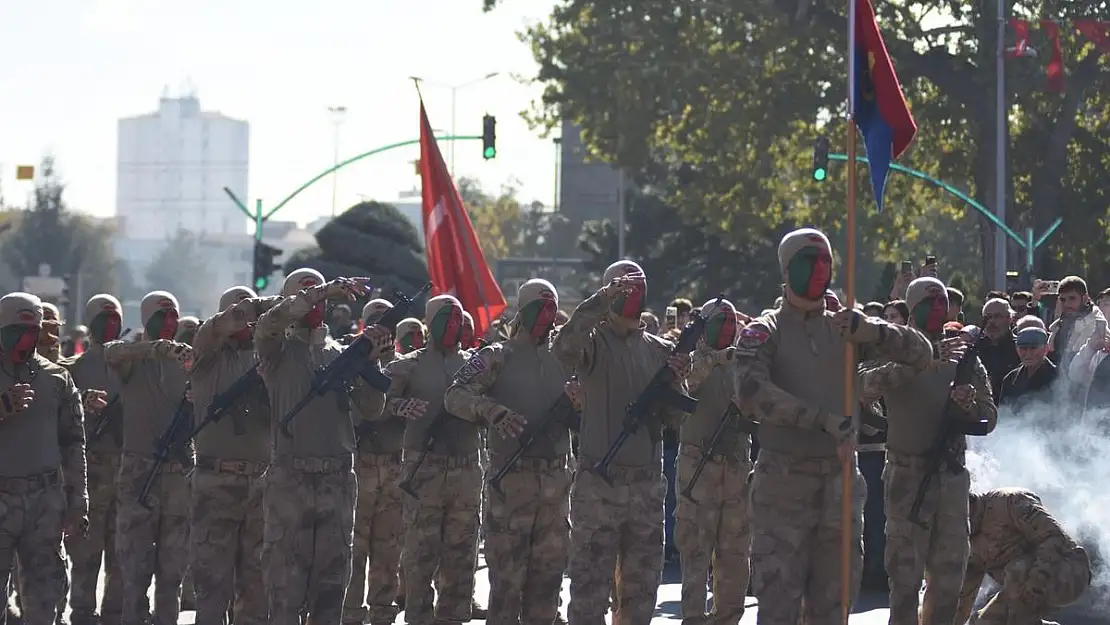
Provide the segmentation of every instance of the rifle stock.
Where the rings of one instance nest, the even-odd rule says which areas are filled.
[[[190,432],[189,426],[191,418],[190,402],[183,396],[179,403],[174,416],[167,428],[155,443],[155,450],[153,454],[154,464],[146,475],[143,486],[138,497],[138,503],[146,509],[150,509],[149,501],[149,495],[157,478],[160,474],[163,466],[169,459],[171,452],[176,449],[180,455],[184,456],[183,446],[187,444],[190,439],[181,437],[182,432]]]
[[[428,454],[434,446],[444,421],[452,415],[443,407],[430,424],[421,443],[421,450],[416,460],[405,474],[398,485],[401,490],[415,499],[419,499],[419,494],[413,486],[413,480],[426,459]]]
[[[503,480],[527,450],[529,450],[548,429],[553,424],[566,423],[575,412],[573,404],[569,396],[563,393],[545,412],[538,422],[521,437],[515,450],[494,475],[490,481],[490,487],[500,495],[504,496],[501,486]]]
[[[712,435],[707,444],[702,446],[702,451],[697,464],[686,486],[681,493],[682,496],[694,503],[699,503],[693,496],[693,491],[708,462],[716,452],[717,448],[724,433],[730,426],[735,427],[741,431],[750,435],[756,433],[758,429],[758,423],[744,418],[737,407],[732,403],[720,418]]]
[[[214,397],[210,404],[203,420],[193,429],[189,438],[194,438],[209,425],[220,421],[224,415],[237,401],[240,397],[249,391],[263,384],[258,368],[257,363]],[[235,435],[241,435],[245,433],[245,428],[241,416],[238,412],[232,416]]]

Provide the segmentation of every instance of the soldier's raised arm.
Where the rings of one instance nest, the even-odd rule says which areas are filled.
[[[860,402],[865,403],[870,403],[877,400],[887,393],[902,386],[920,373],[909,366],[893,362],[868,361],[860,364],[859,373],[861,385],[861,393]]]
[[[256,323],[260,316],[281,301],[281,296],[258,298],[249,290],[244,287],[231,287],[221,297],[221,311],[206,320],[199,328],[194,340],[194,347],[198,350],[207,352],[217,349],[233,336],[248,329],[252,324]],[[225,299],[232,300],[235,304],[225,305]]]
[[[495,343],[486,346],[473,355],[454,377],[453,382],[446,392],[444,398],[444,405],[448,412],[462,419],[482,424],[489,424],[493,418],[507,409],[501,404],[486,395],[498,378],[505,358],[505,349],[503,344]]]
[[[934,362],[934,349],[932,344],[924,334],[912,327],[889,323],[881,319],[867,316],[851,307],[837,312],[833,318],[833,323],[838,327],[845,338],[861,348],[859,360],[887,360],[907,366],[917,372],[925,371]]]
[[[594,330],[607,315],[612,300],[608,292],[603,288],[580,303],[571,314],[567,323],[561,326],[553,339],[551,346],[553,355],[567,368],[588,370],[592,364],[596,348]]]
[[[1044,508],[1039,496],[1029,491],[1018,491],[1007,496],[1007,503],[1011,519],[1018,532],[1036,546],[1035,555],[1036,560],[1051,561],[1064,551],[1072,540],[1064,527]]]
[[[686,379],[687,388],[691,392],[695,392],[714,370],[719,365],[726,364],[734,360],[736,350],[733,346],[724,349],[714,350],[710,348],[700,348],[691,354],[691,365],[690,372]]]
[[[406,397],[409,378],[415,370],[419,362],[417,356],[420,352],[413,352],[403,355],[388,364],[385,369],[391,380],[390,388],[387,394],[383,416],[399,416],[405,418],[412,418],[414,402],[427,405],[422,400]]]
[[[375,421],[382,418],[386,401],[386,394],[372,387],[360,376],[356,376],[351,393],[351,398],[357,408],[361,419],[367,421]],[[381,326],[373,325],[366,328],[364,333],[371,345],[367,355],[369,361],[365,366],[380,369],[380,363],[383,357],[392,350],[392,335],[389,329]]]
[[[135,361],[146,358],[176,360],[184,362],[192,356],[192,348],[186,344],[164,339],[159,339],[152,341],[127,342],[119,340],[104,345],[104,358],[108,366],[119,371],[128,366]]]

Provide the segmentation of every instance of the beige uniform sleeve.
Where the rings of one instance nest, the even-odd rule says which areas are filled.
[[[59,409],[58,420],[59,425],[58,442],[62,460],[62,471],[69,510],[79,513],[79,516],[87,516],[89,507],[85,449],[86,440],[85,435],[83,407],[81,397],[71,377],[66,373],[65,382],[60,391],[62,395],[58,402]]]
[[[258,317],[255,329],[255,346],[260,360],[263,364],[276,362],[282,352],[282,346],[286,329],[296,321],[309,313],[314,307],[326,298],[327,284],[322,284],[305,289],[292,296],[284,298]]]
[[[233,335],[257,321],[261,315],[277,304],[282,298],[278,296],[263,298],[250,298],[241,300],[227,309],[216,314],[208,319],[200,326],[194,339],[194,347],[199,354],[215,352]]]
[[[599,323],[606,317],[610,304],[610,298],[598,291],[586,299],[578,305],[564,325],[560,327],[552,343],[552,354],[569,370],[589,370],[592,365],[596,348],[594,332]]]
[[[803,429],[822,429],[825,415],[821,409],[775,385],[771,379],[770,370],[776,357],[778,346],[777,333],[772,332],[769,327],[759,319],[743,329],[737,354],[739,371],[736,379],[738,407],[746,414],[759,415],[759,422]]]
[[[1027,492],[1019,492],[1008,495],[1007,502],[1010,518],[1015,527],[1030,543],[1037,545],[1035,557],[1041,561],[1050,561],[1065,549],[1072,541],[1063,526],[1044,508],[1040,499],[1037,495]]]
[[[180,347],[187,345],[175,341],[159,339],[160,340],[132,342],[116,341],[106,344],[104,348],[104,356],[106,364],[118,374],[125,376],[129,374],[130,369],[135,361],[146,358],[167,359],[176,357],[176,350]]]
[[[679,428],[688,414],[677,408],[664,404],[659,413],[664,425],[671,428]],[[662,361],[660,366],[667,366],[667,361],[674,351],[674,343],[659,338],[659,350]],[[684,395],[689,394],[688,378],[676,378],[671,381],[670,386]]]
[[[375,389],[365,382],[360,376],[356,376],[350,395],[358,414],[363,421],[377,421],[384,417],[384,409],[386,402],[386,394]]]
[[[987,433],[993,432],[997,424],[998,415],[995,401],[992,395],[992,387],[988,372],[980,360],[976,357],[975,369],[972,378],[972,386],[975,390],[975,399],[972,411],[979,421],[984,421],[988,422]]]
[[[861,402],[869,404],[877,400],[886,394],[900,387],[915,377],[919,373],[907,365],[891,362],[868,361],[860,365],[859,375],[861,383]]]
[[[397,404],[406,397],[409,376],[412,375],[419,361],[414,351],[413,355],[403,356],[393,361],[386,367],[386,371],[391,379],[390,389],[386,396],[384,412],[384,416],[397,416],[396,409]]]
[[[462,419],[482,424],[488,424],[493,415],[504,408],[501,404],[485,395],[496,381],[505,362],[506,350],[502,344],[491,344],[481,349],[468,360],[467,364],[456,373],[453,383],[447,390],[444,397],[444,406],[448,412]]]
[[[930,366],[934,359],[934,349],[932,344],[924,334],[908,326],[887,323],[883,323],[879,336],[879,340],[872,344],[866,346],[867,350],[862,350],[869,354],[868,359],[884,359],[910,367],[917,373],[924,371]]]
[[[716,350],[703,345],[691,354],[691,370],[686,382],[690,393],[694,393],[709,376],[717,365],[727,361],[728,350]]]

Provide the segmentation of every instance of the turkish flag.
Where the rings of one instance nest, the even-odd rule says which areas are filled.
[[[422,218],[424,229],[427,263],[434,295],[449,294],[458,298],[466,311],[470,312],[475,322],[475,336],[482,336],[491,325],[506,309],[507,303],[485,259],[472,224],[447,168],[428,119],[422,100],[420,106],[420,140],[421,154],[419,165],[422,188]]]

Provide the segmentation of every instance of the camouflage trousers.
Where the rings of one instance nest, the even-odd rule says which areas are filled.
[[[580,470],[575,476],[570,498],[571,514],[571,544],[569,565],[570,593],[568,620],[572,625],[604,625],[606,613],[612,602],[614,606],[613,625],[647,625],[653,616],[663,564],[663,506],[668,486],[658,463],[653,467],[611,467],[611,485],[592,473]],[[593,466],[593,461],[582,461],[583,466]]]
[[[1040,549],[1035,556],[1021,556],[1010,562],[1000,575],[1002,588],[978,613],[978,620],[972,619],[977,625],[1041,625],[1043,617],[1053,610],[1073,603],[1087,590],[1091,581],[1091,564],[1087,554],[1080,546],[1060,552],[1041,553]]]
[[[119,476],[117,482],[117,509],[116,550],[123,581],[123,624],[137,625],[146,619],[146,614],[141,613],[152,579],[155,583],[153,625],[175,625],[180,614],[180,592],[188,561],[190,511],[188,479],[183,466],[175,462],[165,465],[150,492],[146,508],[137,501],[147,474],[154,466],[153,459],[126,452],[121,455]]]
[[[490,592],[487,625],[550,625],[558,613],[560,591],[570,541],[568,519],[570,475],[567,471],[565,457],[556,461],[521,458],[513,471],[507,474],[501,486],[504,494],[491,493],[486,518],[485,552],[489,568]]]
[[[917,625],[919,621],[919,594],[923,579],[927,580],[920,625],[951,625],[956,618],[969,549],[968,505],[970,477],[966,469],[954,474],[945,467],[935,476],[925,494],[918,519],[925,527],[917,525],[911,517],[911,509],[918,489],[927,472],[928,458],[900,454],[889,450],[883,475],[886,518],[886,543],[884,561],[889,580],[890,625]]]
[[[347,590],[343,613],[343,623],[361,624],[368,618],[371,625],[387,625],[393,623],[398,613],[394,600],[398,594],[400,557],[404,533],[402,491],[397,487],[401,474],[401,453],[392,454],[359,454],[357,461],[358,494],[355,514],[352,576]]]
[[[841,625],[842,608],[842,504],[844,496],[842,466],[837,458],[801,458],[762,448],[756,462],[751,492],[752,536],[752,588],[759,602],[759,621],[761,625]],[[866,485],[853,460],[851,502],[851,538],[853,545],[850,564],[849,603],[857,596],[862,572],[862,511],[866,495]]]
[[[71,588],[70,573],[68,564],[69,560],[68,556],[65,552],[65,544],[63,544],[63,585],[61,595],[57,606],[55,622],[60,624],[69,604],[68,600]],[[17,556],[12,572],[13,586],[11,594],[15,596],[8,599],[21,609],[22,596],[24,595],[25,579]],[[77,542],[80,537],[65,540],[67,542]]]
[[[699,479],[691,493],[693,500],[680,496],[677,504],[675,538],[681,558],[682,577],[681,606],[683,625],[710,623],[717,625],[737,625],[743,615],[750,573],[749,562],[751,548],[749,475],[752,467],[747,453],[732,457],[717,456],[707,462]],[[683,445],[677,463],[678,492],[683,492],[700,459],[702,449],[692,445]],[[713,572],[713,610],[707,614],[706,607],[708,575],[711,563]]]
[[[236,625],[264,625],[267,621],[269,608],[263,578],[261,560],[264,524],[263,505],[264,483],[261,475],[265,468],[264,464],[241,461],[223,461],[213,458],[199,457],[197,470],[192,477],[192,527],[190,535],[192,545],[191,570],[196,596],[196,625],[223,625],[228,609],[233,606]]]
[[[356,503],[357,481],[349,458],[295,458],[291,466],[271,465],[266,476],[264,503],[265,523],[262,562],[269,605],[270,621],[273,625],[300,625],[302,611],[307,612],[310,623],[333,624],[341,623],[345,591],[351,577],[354,510]]]
[[[23,616],[25,625],[54,625],[57,608],[64,595],[66,568],[62,539],[62,532],[67,503],[58,475],[54,474],[25,478],[0,478],[0,588],[8,589],[18,585]],[[21,565],[22,584],[12,582],[12,574],[17,557]]]
[[[407,578],[405,620],[412,625],[427,625],[446,622],[460,623],[470,621],[471,615],[483,474],[478,463],[477,455],[460,457],[429,454],[413,479],[413,489],[419,493],[419,499],[406,496],[404,506],[405,540],[403,559],[404,572]],[[414,459],[406,456],[404,472],[409,471]],[[434,579],[437,596],[433,610],[432,584]]]
[[[117,516],[116,483],[119,467],[119,454],[87,452],[88,489],[90,501],[89,518],[89,533],[87,538],[73,537],[66,544],[72,567],[70,603],[72,609],[71,622],[76,625],[95,621],[98,603],[97,589],[103,562],[105,588],[99,614],[103,625],[119,625],[122,618],[122,578],[119,567],[115,541]]]

